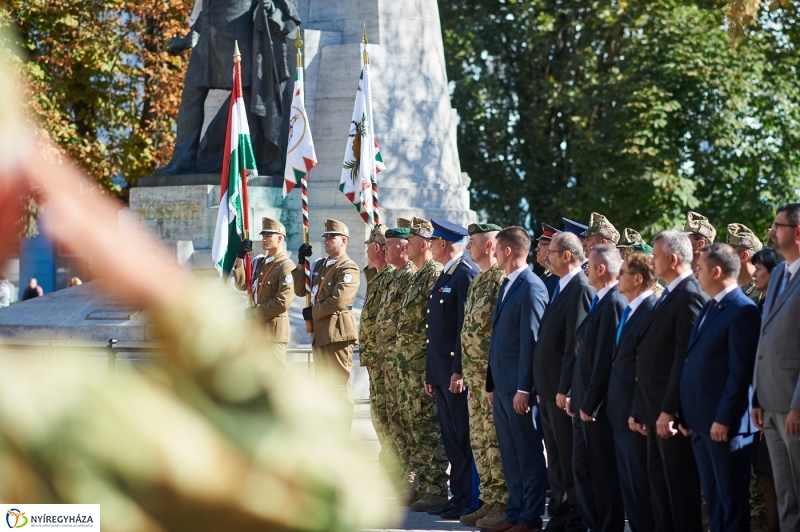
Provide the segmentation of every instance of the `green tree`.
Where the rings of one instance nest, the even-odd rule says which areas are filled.
[[[619,227],[633,227],[649,237],[662,228],[679,226],[687,209],[702,211],[719,227],[735,220],[763,233],[769,224],[774,206],[796,196],[800,166],[797,155],[800,90],[796,84],[798,29],[797,10],[791,5],[762,12],[759,26],[746,28],[744,39],[735,51],[731,45],[722,2],[655,1],[501,0],[494,2],[457,0],[440,3],[449,80],[454,84],[452,101],[459,114],[459,143],[462,166],[471,176],[474,207],[491,219],[506,224],[522,224],[537,231],[540,221],[559,225],[561,215],[586,222],[591,211],[602,212]]]

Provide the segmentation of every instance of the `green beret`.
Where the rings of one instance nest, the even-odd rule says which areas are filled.
[[[475,223],[468,225],[468,233],[471,237],[471,235],[491,232],[497,231],[501,231],[503,229],[496,224],[488,223],[481,224]]]
[[[385,236],[387,238],[395,238],[408,239],[410,235],[410,229],[406,227],[396,227],[398,228],[393,228],[386,231]]]
[[[635,243],[627,248],[635,252],[641,252],[650,255],[653,253],[653,248],[649,245],[645,243]]]

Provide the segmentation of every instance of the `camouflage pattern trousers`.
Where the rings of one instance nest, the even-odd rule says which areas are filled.
[[[391,434],[387,408],[387,399],[384,372],[379,361],[375,361],[372,357],[363,357],[362,363],[368,372],[369,383],[370,412],[372,424],[376,432],[381,448],[379,456],[379,466],[389,473],[395,482],[399,482],[407,473],[399,460],[399,452],[395,440]]]
[[[470,440],[476,467],[480,480],[480,500],[487,504],[506,504],[508,500],[508,492],[503,473],[498,441],[492,408],[488,404],[487,393],[482,382],[478,378],[471,382],[467,378],[468,392],[468,402],[470,421]]]
[[[415,472],[415,478],[419,483],[419,491],[431,495],[447,497],[447,486],[448,476],[446,472],[448,464],[441,437],[440,427],[434,399],[426,395],[424,389],[424,370],[408,369],[398,369],[394,361],[383,365],[387,396],[387,411],[391,433],[397,445],[400,456],[409,470]]]

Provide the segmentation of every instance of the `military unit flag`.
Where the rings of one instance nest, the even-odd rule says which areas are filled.
[[[236,260],[238,250],[246,229],[246,177],[257,175],[257,171],[254,152],[251,141],[244,100],[242,95],[241,74],[241,62],[234,61],[233,84],[231,97],[221,182],[219,206],[212,249],[212,259],[218,271],[227,276],[232,270]]]
[[[371,226],[379,222],[377,191],[377,174],[385,169],[374,131],[374,123],[372,117],[372,104],[369,73],[369,65],[367,61],[362,67],[343,164],[339,189],[354,205],[366,223]]]
[[[286,164],[285,169],[283,192],[284,198],[298,184],[317,163],[315,151],[304,103],[304,89],[302,64],[298,64],[296,72],[293,97],[290,114]]]

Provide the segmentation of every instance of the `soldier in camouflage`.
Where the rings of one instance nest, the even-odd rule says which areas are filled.
[[[726,243],[734,247],[741,261],[741,267],[738,280],[738,284],[746,295],[759,305],[763,297],[762,293],[756,289],[754,277],[755,267],[751,260],[754,254],[760,251],[763,247],[761,242],[749,228],[742,224],[738,223],[731,223],[727,227]]]
[[[620,234],[609,220],[604,216],[593,211],[590,216],[590,223],[588,228],[580,235],[583,237],[582,243],[585,257],[589,257],[590,252],[594,246],[602,244],[609,244],[613,243],[615,245],[619,242]]]
[[[411,504],[411,510],[424,511],[447,502],[447,469],[448,463],[442,441],[439,422],[434,399],[425,393],[426,349],[427,341],[425,327],[428,301],[435,283],[443,269],[441,264],[433,260],[430,243],[433,237],[433,226],[426,220],[413,217],[408,244],[409,258],[413,261],[418,270],[411,284],[404,293],[400,309],[396,347],[397,356],[396,363],[402,390],[401,402],[399,406],[401,425],[410,447],[411,466],[415,472],[421,498]]]
[[[385,252],[386,240],[385,235],[388,228],[383,224],[377,224],[371,231],[369,239],[365,242],[367,249],[368,266],[365,270],[365,274],[371,270],[373,274],[369,278],[360,319],[359,335],[360,353],[360,365],[366,369],[369,377],[369,391],[371,420],[381,446],[378,464],[397,481],[404,475],[397,460],[397,449],[390,432],[386,403],[384,376],[382,368],[383,360],[378,354],[376,339],[379,326],[376,318],[381,304],[381,297],[386,291],[395,271],[395,266],[387,262]]]
[[[482,271],[470,283],[466,302],[464,322],[461,333],[462,351],[462,368],[464,380],[469,390],[468,401],[469,409],[471,446],[480,481],[480,499],[484,504],[478,510],[461,518],[461,524],[474,527],[479,519],[483,528],[490,528],[503,521],[508,497],[492,410],[485,389],[489,342],[492,328],[492,315],[502,281],[505,276],[494,255],[496,242],[495,237],[502,228],[494,224],[472,224],[467,228],[470,236],[467,248],[471,259]]]
[[[421,497],[417,492],[417,483],[408,484],[414,473],[411,465],[410,448],[407,442],[408,436],[401,424],[401,416],[400,407],[402,390],[397,365],[396,341],[399,309],[403,296],[410,285],[416,272],[416,266],[408,258],[408,239],[410,232],[404,219],[398,219],[398,227],[386,231],[386,261],[395,268],[391,276],[386,279],[386,287],[380,295],[376,319],[375,344],[377,356],[382,360],[382,367],[386,409],[385,413],[388,424],[391,441],[404,470],[408,475],[408,480],[401,483],[398,502],[407,505]]]
[[[693,252],[693,259],[691,265],[693,272],[696,268],[700,255],[700,249],[701,249],[713,243],[716,236],[716,230],[706,217],[696,212],[690,211],[687,216],[684,228],[684,232],[688,235],[692,244]]]

